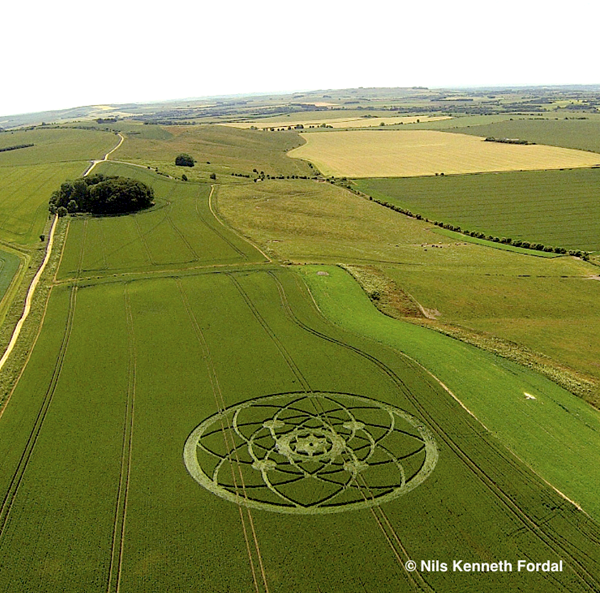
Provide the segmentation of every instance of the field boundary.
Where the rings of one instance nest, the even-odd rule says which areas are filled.
[[[217,213],[216,211],[219,205],[215,204],[213,208],[212,198],[215,193],[215,185],[211,183],[211,191],[209,195],[209,208],[215,219],[225,228],[232,232],[236,235],[243,240],[248,243],[263,255],[268,263],[272,263],[273,259],[268,256],[257,244],[247,237],[242,234],[236,229],[230,225],[225,223]],[[215,194],[215,201],[217,197]]]
[[[0,249],[18,258],[19,264],[0,302],[0,325],[3,324],[6,317],[16,295],[26,275],[27,267],[31,260],[31,255],[13,248],[3,244],[1,244]]]
[[[51,228],[46,249],[46,253],[43,261],[38,271],[34,277],[27,293],[23,313],[14,330],[10,341],[0,361],[0,370],[2,369],[13,350],[16,344],[22,329],[23,325],[30,313],[32,300],[41,277],[51,256],[54,237],[58,216],[55,216]]]
[[[486,247],[501,250],[518,253],[522,255],[545,258],[554,258],[563,257],[567,255],[553,252],[547,252],[534,249],[528,249],[511,245],[470,236],[465,234],[447,229],[432,226],[429,230],[434,233],[452,238],[457,240],[475,244]]]

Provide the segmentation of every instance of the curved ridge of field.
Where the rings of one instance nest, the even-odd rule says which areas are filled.
[[[549,358],[544,364],[556,365],[561,373],[564,365],[591,380],[600,379],[600,297],[597,267],[573,257],[539,258],[485,247],[437,234],[424,222],[409,218],[333,185],[307,181],[297,182],[270,180],[259,185],[222,187],[217,204],[221,216],[276,257],[294,262],[365,264],[377,266],[423,306],[439,311],[439,324],[457,324],[462,328],[488,332],[511,343],[514,352],[522,344]]]
[[[40,165],[46,163],[57,163],[69,161],[82,161],[96,159],[107,153],[115,144],[115,137],[114,133],[103,131],[75,129],[61,129],[38,127],[31,130],[0,133],[0,149],[7,147],[25,144],[34,144],[34,146],[4,152],[0,152],[0,167],[19,165]]]
[[[406,208],[431,220],[437,220],[499,237],[508,237],[546,245],[591,251],[600,250],[600,201],[597,196],[600,185],[600,168],[559,171],[542,171],[413,179],[366,179],[355,182],[360,190],[379,199]]]
[[[320,309],[327,318],[341,327],[386,344],[408,355],[429,370],[453,392],[456,396],[481,422],[493,434],[551,484],[580,505],[591,515],[600,521],[600,502],[597,495],[597,485],[600,481],[600,467],[596,462],[600,445],[600,412],[542,376],[521,366],[422,327],[392,319],[378,312],[364,292],[346,271],[336,267],[308,266],[301,270]],[[327,271],[328,276],[317,275],[317,271]]]
[[[391,117],[371,116],[349,117],[339,116],[333,117],[333,114],[323,114],[321,118],[312,119],[293,117],[288,119],[284,118],[263,119],[247,122],[237,122],[222,124],[231,127],[246,129],[257,128],[263,130],[273,128],[302,125],[306,128],[312,126],[316,128],[323,124],[335,128],[364,128],[405,124],[424,123],[453,119],[449,116],[403,116]]]
[[[600,283],[582,266],[559,270],[551,266],[519,271],[499,262],[504,268],[500,274],[497,268],[487,262],[478,269],[445,265],[426,270],[417,266],[381,265],[384,273],[415,298],[426,309],[439,312],[437,322],[448,328],[473,330],[483,336],[495,336],[508,341],[512,348],[519,344],[579,371],[597,383],[600,379],[600,344],[598,340],[600,333]],[[595,393],[596,407],[600,401],[597,387]],[[437,281],[432,282],[432,273]]]
[[[0,166],[0,233],[3,240],[10,241],[22,245],[40,242],[39,235],[43,233],[48,219],[48,202],[51,195],[66,179],[73,179],[81,175],[88,165],[85,161],[61,163],[49,163],[36,165],[18,166]]]
[[[385,346],[330,325],[318,314],[304,285],[293,270],[273,267],[270,271],[188,275],[53,287],[42,334],[1,422],[0,441],[0,585],[6,590],[106,592],[108,588],[126,593],[148,590],[265,591],[380,591],[384,593],[430,590],[458,593],[506,590],[509,578],[511,588],[544,593],[551,587],[576,593],[593,592],[600,582],[600,564],[597,557],[598,524],[569,504],[515,458],[422,369]],[[310,393],[354,394],[401,409],[431,430],[440,456],[429,478],[412,491],[381,506],[331,514],[290,515],[233,504],[200,486],[186,470],[182,457],[184,442],[202,421],[239,404],[279,393],[311,397]],[[459,550],[466,560],[527,559],[565,563],[563,573],[485,572],[470,580],[450,572],[410,573],[403,568],[407,559],[453,561]],[[310,478],[316,485],[284,480],[277,485],[307,508],[330,495],[331,487],[351,473],[343,466],[326,479]],[[250,497],[256,497],[262,479],[239,436],[229,463]],[[348,494],[371,496],[387,486],[388,473],[378,468],[385,456],[361,468],[361,486]],[[293,425],[299,411],[340,423],[340,410],[299,409],[281,418]],[[210,449],[217,456],[225,450],[227,425],[211,434]],[[359,431],[369,422],[380,439],[383,435],[374,415],[357,409],[364,421],[351,423]],[[252,417],[236,430],[251,431],[264,427]],[[406,434],[387,445],[393,452],[411,436]],[[344,307],[348,300],[332,288],[330,296]],[[402,460],[411,473],[419,469]],[[276,502],[264,488],[268,503]]]
[[[148,211],[128,215],[108,217],[78,216],[68,218],[68,233],[57,276],[60,280],[81,276],[94,276],[106,274],[197,267],[238,263],[256,263],[265,261],[264,256],[245,241],[219,223],[211,211],[209,201],[212,190],[208,184],[185,183],[162,177],[147,169],[108,161],[100,163],[95,172],[111,175],[122,175],[140,180],[154,187],[157,205]]]
[[[314,163],[323,174],[356,178],[369,177],[402,177],[427,176],[442,173],[446,175],[482,172],[590,167],[600,164],[600,156],[591,153],[562,148],[538,145],[519,145],[491,142],[487,142],[482,138],[463,134],[426,130],[404,131],[336,131],[325,134],[301,134],[307,143],[287,153],[292,158],[304,159]]]

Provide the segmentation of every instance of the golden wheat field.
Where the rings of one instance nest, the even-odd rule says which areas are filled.
[[[407,124],[436,121],[441,120],[452,119],[448,116],[409,116],[387,117],[340,117],[335,114],[329,114],[325,113],[316,118],[304,116],[301,118],[285,118],[267,119],[250,122],[232,123],[223,124],[228,126],[246,129],[253,127],[261,129],[284,127],[302,125],[305,127],[313,126],[317,127],[323,124],[336,128],[357,128],[380,127],[382,123],[387,126],[398,124]]]
[[[600,164],[600,155],[588,152],[542,145],[518,145],[484,141],[481,137],[427,130],[377,131],[342,131],[302,134],[307,143],[289,152],[289,156],[307,160],[315,164],[323,174],[350,177],[402,177],[432,175],[437,173],[454,174],[501,171],[550,169],[588,167]]]

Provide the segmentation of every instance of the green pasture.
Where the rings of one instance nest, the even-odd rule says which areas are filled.
[[[504,121],[496,121],[489,123],[468,122],[468,125],[462,125],[455,131],[485,137],[492,136],[498,138],[516,138],[536,143],[590,151],[595,152],[600,152],[600,119],[586,113],[584,120],[572,115],[553,118],[522,118],[518,117],[504,118]],[[457,122],[462,124],[468,121],[461,119]]]
[[[147,139],[160,140],[168,140],[174,136],[163,127],[155,124],[145,125],[140,122],[136,122],[120,120],[113,123],[99,123],[94,120],[84,120],[70,123],[66,123],[60,126],[61,128],[82,129],[100,131],[121,132],[128,137],[134,136]]]
[[[597,267],[571,257],[545,258],[485,247],[460,238],[437,234],[438,228],[398,213],[331,185],[311,182],[270,181],[255,189],[238,186],[221,187],[217,204],[220,214],[231,224],[253,239],[275,257],[296,262],[339,263],[373,265],[381,269],[424,307],[439,311],[438,322],[488,332],[503,339],[525,344],[534,351],[551,357],[549,364],[565,365],[588,376],[600,378],[600,345],[596,337],[600,331],[600,285]]]
[[[492,266],[484,266],[480,269],[452,266],[441,266],[434,270],[424,270],[417,267],[383,266],[386,275],[400,285],[426,308],[438,311],[438,322],[476,330],[490,336],[497,336],[541,353],[593,377],[600,378],[600,348],[597,338],[600,327],[598,308],[600,284],[583,266],[559,269],[550,264],[539,267],[534,273],[508,268],[494,271]],[[435,275],[436,281],[432,283],[431,274]],[[596,272],[590,265],[590,272]]]
[[[35,146],[7,152],[0,152],[0,168],[18,165],[39,165],[47,163],[63,163],[69,161],[83,161],[101,158],[117,144],[118,139],[114,134],[103,131],[96,131],[76,129],[58,129],[38,127],[31,130],[0,133],[0,148],[24,144],[33,144]]]
[[[435,261],[440,254],[432,251],[413,254],[415,245],[434,240],[450,244],[450,239],[438,237],[427,231],[424,224],[391,211],[373,202],[367,201],[339,187],[315,181],[275,181],[271,180],[249,186],[225,186],[220,188],[216,205],[221,216],[233,226],[256,240],[278,258],[300,261],[343,261],[347,262],[368,261],[402,261],[416,257],[429,262]]]
[[[59,279],[81,275],[88,276],[170,268],[192,267],[264,261],[264,257],[247,243],[217,221],[210,211],[209,202],[211,187],[206,184],[178,182],[158,175],[144,168],[107,162],[100,164],[94,172],[132,177],[148,183],[155,189],[156,205],[151,210],[130,215],[109,217],[75,216],[68,219],[68,237],[64,250],[58,275]]]
[[[113,156],[113,159],[158,167],[162,171],[178,177],[184,174],[190,179],[206,179],[209,173],[230,176],[233,172],[252,176],[254,168],[270,175],[312,175],[313,171],[305,162],[287,157],[286,152],[304,143],[297,132],[289,132],[277,134],[255,130],[243,130],[225,126],[213,125],[200,125],[198,126],[171,126],[162,128],[173,136],[168,139],[152,139],[139,135],[128,134],[127,140]],[[189,153],[196,161],[195,167],[175,167],[174,162],[179,153]]]
[[[2,418],[0,487],[4,496],[0,514],[0,583],[5,590],[86,591],[204,590],[209,591],[349,591],[365,589],[386,592],[429,589],[458,592],[516,589],[548,592],[549,578],[539,573],[481,573],[476,580],[451,573],[410,574],[402,567],[404,561],[437,558],[450,563],[458,554],[470,561],[493,561],[498,558],[565,561],[565,572],[552,575],[551,586],[576,592],[594,590],[600,578],[596,549],[599,526],[557,495],[512,455],[417,365],[383,345],[330,325],[318,314],[302,282],[292,270],[249,272],[233,269],[223,273],[114,282],[54,287],[40,340]],[[182,460],[184,444],[196,426],[219,411],[269,395],[288,393],[350,393],[402,410],[431,430],[440,457],[431,474],[419,487],[381,506],[326,514],[316,512],[294,515],[237,505],[203,488],[190,475]],[[241,447],[239,462],[249,497],[273,504]],[[330,268],[331,293],[345,317],[349,300],[362,293],[353,283],[339,285],[336,268]],[[373,465],[360,483],[366,497],[380,490],[387,477]],[[287,494],[305,501],[327,485],[317,481],[302,493],[291,483],[285,486]],[[537,404],[557,405],[536,381],[528,376],[526,389],[544,391]],[[396,453],[402,439],[387,445]],[[312,412],[327,418],[328,411],[317,408]],[[373,422],[364,410],[363,422]]]
[[[600,250],[600,201],[597,196],[600,185],[600,168],[575,170],[522,172],[407,179],[373,179],[356,181],[357,188],[376,198],[401,206],[432,220],[436,220],[499,237],[507,237],[571,249]]]
[[[600,412],[541,376],[525,368],[425,328],[391,319],[378,312],[361,289],[345,271],[332,267],[309,266],[301,269],[320,309],[327,318],[341,327],[390,346],[414,359],[444,383],[487,429],[544,478],[582,506],[588,512],[600,520],[600,505],[597,494],[600,467],[594,462],[600,443]],[[319,270],[326,270],[329,276],[316,275]]]
[[[10,286],[20,266],[20,258],[15,254],[2,250],[0,253],[0,302],[1,302]]]
[[[0,166],[0,236],[3,240],[12,242],[22,245],[41,241],[38,235],[43,234],[48,218],[48,201],[52,192],[59,188],[61,183],[68,178],[72,179],[81,176],[87,167],[87,162],[54,163],[22,166]]]

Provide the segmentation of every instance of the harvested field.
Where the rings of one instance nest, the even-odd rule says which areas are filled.
[[[485,142],[483,138],[429,130],[407,131],[382,131],[344,131],[321,134],[302,134],[306,144],[289,152],[288,156],[307,160],[315,164],[323,174],[350,177],[405,177],[443,174],[459,174],[481,172],[591,167],[600,163],[599,155],[582,151],[539,145],[518,145],[490,142]]]

